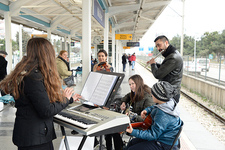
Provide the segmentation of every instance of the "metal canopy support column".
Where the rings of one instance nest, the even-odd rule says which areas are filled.
[[[23,57],[22,50],[22,31],[23,25],[20,24],[19,29],[19,48],[20,56],[20,60],[22,60],[22,55]]]
[[[11,19],[10,12],[8,11],[6,12],[4,12],[5,24],[5,45],[6,51],[8,54],[9,55],[5,58],[8,60],[7,71],[9,74],[12,69],[12,46],[11,31]]]
[[[183,45],[184,31],[184,16],[185,10],[184,12],[185,6],[185,0],[183,0],[183,8],[182,21],[182,27],[181,40],[180,51],[182,57],[183,55]]]
[[[68,43],[70,43],[66,45],[68,45],[68,54],[69,60],[70,60],[71,60],[71,37],[72,36],[68,35]],[[70,61],[69,62],[69,65],[71,69],[71,61]]]
[[[47,37],[51,43],[51,28],[47,28],[47,36],[49,37]]]
[[[122,43],[123,42],[119,41],[119,60],[118,64],[119,68],[119,73],[122,69],[121,70],[122,65],[122,52],[123,50]]]
[[[61,50],[66,50],[67,52],[67,43],[66,45],[67,38],[68,37],[64,36],[64,49]]]
[[[98,52],[97,49],[97,44],[94,44],[94,57],[95,55],[94,60],[96,57],[96,61],[98,59],[97,52]]]
[[[119,53],[119,40],[116,40],[116,72],[120,71],[119,70],[119,65],[118,67],[119,58],[118,60],[119,55],[118,51]]]
[[[109,16],[108,18],[109,14],[110,13],[105,13],[105,22],[104,35],[104,51],[105,49],[108,55],[108,39],[109,25]]]
[[[112,28],[112,66],[115,70],[115,28]]]
[[[91,1],[89,0],[83,0],[82,3],[82,41],[86,43],[82,43],[82,54],[83,52],[82,61],[82,69],[83,67],[82,74],[82,85],[84,84],[88,75],[91,70]]]

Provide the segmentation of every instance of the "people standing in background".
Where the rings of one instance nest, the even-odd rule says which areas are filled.
[[[176,96],[175,94],[174,96],[174,100],[175,98],[176,102],[179,102],[180,96],[181,83],[183,74],[183,61],[182,57],[179,52],[176,48],[169,44],[169,41],[167,37],[163,35],[158,37],[154,40],[155,44],[155,45],[159,52],[161,52],[163,49],[162,56],[165,57],[165,58],[161,64],[155,62],[155,60],[153,57],[150,61],[146,62],[151,64],[152,75],[153,73],[154,77],[160,81],[166,81],[170,83],[174,88],[174,89],[178,91]]]
[[[0,82],[0,86],[3,91],[8,94],[10,94],[15,98],[16,116],[14,126],[12,139],[14,144],[18,147],[18,150],[54,150],[52,140],[56,139],[56,135],[53,122],[53,116],[55,115],[65,108],[71,103],[81,97],[77,94],[72,95],[74,92],[72,88],[67,88],[64,90],[62,89],[62,85],[57,69],[55,59],[55,51],[51,43],[47,39],[41,38],[33,38],[28,41],[26,51],[27,49],[27,56],[23,56],[22,60],[18,63],[13,71],[4,79]]]
[[[124,72],[125,72],[127,61],[127,57],[125,53],[124,53],[122,57],[123,71]]]
[[[0,51],[0,83],[2,79],[3,80],[7,74],[7,63],[8,63],[5,58],[8,54],[6,54],[8,53],[4,51]],[[5,93],[1,91],[1,87],[0,89],[2,97],[3,95],[4,97]]]
[[[134,69],[136,59],[136,57],[135,53],[133,53],[130,59],[131,59],[132,69],[133,71]]]
[[[128,54],[128,59],[127,57],[129,64],[129,66],[131,66],[131,62],[130,58],[131,58],[130,54]]]

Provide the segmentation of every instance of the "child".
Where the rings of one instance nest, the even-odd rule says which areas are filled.
[[[165,150],[170,149],[171,146],[182,124],[182,121],[179,117],[179,111],[177,107],[176,106],[176,102],[173,98],[174,95],[177,94],[171,84],[165,81],[160,81],[153,85],[152,89],[151,89],[153,100],[156,104],[152,106],[148,107],[141,112],[142,119],[143,118],[144,118],[150,114],[152,119],[152,123],[150,127],[146,130],[145,131],[137,129],[133,129],[131,125],[130,124],[130,128],[126,130],[131,135],[137,138],[132,139],[128,144],[127,149],[128,150],[135,150],[139,149],[150,150]],[[177,149],[178,142],[177,140],[173,149]]]

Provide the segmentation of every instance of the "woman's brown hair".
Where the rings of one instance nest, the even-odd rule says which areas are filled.
[[[106,50],[102,49],[98,51],[97,55],[102,52],[103,53],[104,53],[107,58],[107,54]]]
[[[59,55],[61,55],[66,52],[69,53],[65,50],[61,50],[59,53]]]
[[[129,79],[129,80],[132,79],[136,85],[135,94],[132,90],[130,94],[131,100],[131,102],[134,102],[132,103],[140,101],[144,98],[145,91],[146,92],[150,94],[151,94],[151,88],[145,84],[144,83],[144,82],[141,76],[136,74],[136,75],[131,76]]]
[[[52,45],[47,39],[41,38],[33,38],[28,41],[26,51],[27,49],[27,56],[24,56],[22,60],[17,64],[15,68],[0,84],[1,89],[6,93],[9,93],[13,95],[15,99],[18,99],[23,92],[23,77],[24,77],[28,76],[31,72],[32,70],[37,69],[40,71],[43,76],[43,79],[35,79],[38,80],[42,80],[44,81],[44,85],[51,103],[58,101],[63,101],[62,86],[59,75],[57,70],[55,56],[55,52]]]

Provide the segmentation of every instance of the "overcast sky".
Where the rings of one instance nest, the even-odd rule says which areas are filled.
[[[225,28],[225,18],[224,20],[225,12],[225,0],[185,0],[185,11],[184,30],[184,34],[187,34],[189,36],[196,36],[200,37],[202,35],[206,32],[221,31]],[[172,37],[177,35],[181,35],[182,20],[182,16],[183,4],[181,0],[173,0],[170,4],[158,18],[144,36],[141,40],[141,46],[145,48],[146,53],[148,48],[154,46],[154,42],[153,42],[157,35],[161,35],[162,34],[166,35],[170,40]],[[138,48],[135,49],[138,51]]]

